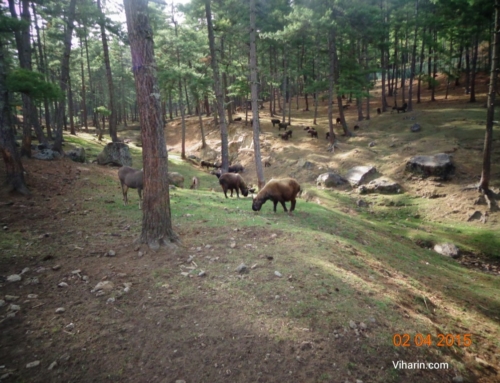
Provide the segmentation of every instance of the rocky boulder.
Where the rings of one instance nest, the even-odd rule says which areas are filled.
[[[408,161],[406,165],[406,171],[420,175],[424,177],[436,176],[442,179],[447,179],[454,171],[455,167],[452,162],[450,155],[443,153],[429,156],[415,156]]]
[[[337,186],[346,184],[348,182],[345,178],[338,174],[333,172],[327,172],[329,173],[324,173],[318,176],[316,180],[316,182],[317,186],[321,186],[329,188]]]
[[[440,254],[446,256],[453,258],[457,258],[460,256],[460,252],[459,248],[455,245],[451,243],[444,243],[440,244],[436,244],[434,247],[434,251],[435,251]]]
[[[417,123],[413,124],[410,128],[410,131],[415,133],[421,131],[421,126],[418,124]]]
[[[381,177],[376,179],[369,182],[368,184],[359,186],[357,191],[361,194],[375,193],[388,194],[399,194],[402,190],[401,186],[397,182],[385,177]]]
[[[108,143],[101,153],[99,153],[96,160],[99,165],[129,166],[132,166],[132,159],[128,145],[120,142],[111,142],[113,143]]]
[[[66,152],[65,156],[69,157],[72,161],[76,162],[85,163],[86,161],[86,156],[85,149],[80,147],[79,147]]]
[[[180,173],[174,172],[168,172],[168,181],[170,185],[175,185],[175,186],[180,188],[184,188],[184,178]]]
[[[60,158],[60,153],[51,149],[43,149],[37,151],[32,154],[32,158],[38,159],[41,160],[52,160]]]
[[[356,187],[365,182],[366,182],[370,175],[376,174],[376,168],[372,166],[355,166],[346,173],[345,177],[352,187]]]

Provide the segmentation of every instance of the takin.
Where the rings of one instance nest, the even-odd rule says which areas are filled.
[[[272,122],[273,127],[275,127],[275,125],[280,123],[282,121],[278,119],[271,119],[271,124]]]
[[[318,138],[318,133],[315,129],[312,128],[306,132],[311,135],[311,138],[315,137]]]
[[[142,204],[143,177],[143,170],[137,170],[127,166],[122,166],[118,171],[118,175],[122,189],[124,206],[128,204],[127,192],[129,188],[137,189],[139,197],[139,208],[141,208]]]
[[[194,189],[195,190],[199,188],[199,181],[198,177],[193,177],[192,180],[192,185],[191,183],[190,189]]]
[[[291,124],[288,123],[280,123],[278,124],[279,130],[284,129],[286,131],[288,126]]]
[[[300,186],[296,180],[292,178],[284,178],[282,179],[271,179],[259,192],[253,200],[252,209],[254,211],[260,211],[261,207],[267,200],[271,200],[274,205],[274,212],[276,213],[277,205],[279,201],[283,207],[285,212],[288,212],[285,203],[289,201],[291,202],[290,214],[295,208],[297,195],[301,190]]]
[[[246,197],[249,192],[248,188],[241,175],[233,173],[223,173],[219,178],[219,182],[224,192],[226,198],[228,198],[227,191],[230,190],[231,192],[231,197],[233,197],[233,190],[236,190],[237,198],[239,198],[239,191],[241,191],[242,195]]]

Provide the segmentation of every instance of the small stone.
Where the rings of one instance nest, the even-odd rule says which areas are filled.
[[[363,383],[363,381],[358,379],[357,378],[356,383]]]
[[[312,342],[308,341],[303,341],[300,346],[300,348],[302,351],[309,350],[313,348],[313,346]]]
[[[6,304],[5,300],[0,299],[0,307],[2,307],[6,305]]]
[[[110,281],[102,281],[98,283],[91,292],[94,293],[94,292],[103,291],[103,292],[110,291],[114,288],[114,284]]]
[[[186,381],[184,380],[176,380],[175,383],[186,383]]]
[[[190,276],[189,275],[189,273],[187,272],[181,272],[181,276],[182,275],[186,277]]]
[[[123,292],[124,291],[126,293],[128,293],[129,292],[132,285],[133,284],[129,282],[125,282],[124,284],[123,282],[124,288]]]
[[[235,248],[236,247],[236,243],[235,242],[231,242],[230,244],[230,248]]]
[[[356,323],[352,320],[349,321],[349,325],[352,329],[356,329],[357,327]]]
[[[205,271],[199,271],[201,272],[197,275],[200,277],[205,277],[207,275]]]
[[[248,271],[248,267],[243,263],[241,263],[236,269],[236,271],[240,273],[244,273]]]
[[[89,277],[85,275],[82,277],[82,280],[87,281],[89,281]]]
[[[16,282],[21,280],[22,279],[20,275],[16,274],[14,274],[7,277],[7,279],[8,282]]]
[[[274,274],[276,276],[281,278],[282,276],[282,275],[279,271],[275,271]]]
[[[369,147],[373,147],[377,144],[373,141],[369,143],[368,145]]]
[[[361,323],[359,325],[360,329],[365,330],[367,329],[367,325],[363,322],[359,322]]]
[[[141,251],[138,252],[138,257],[142,257],[143,256],[143,252]]]
[[[66,362],[70,359],[70,355],[67,353],[64,354],[58,359],[62,362]]]
[[[275,301],[276,300],[280,299],[280,295],[275,295],[274,299],[275,297]]]
[[[81,270],[79,269],[75,270],[74,269],[71,273],[75,275],[81,273]]]
[[[252,270],[256,268],[257,268],[258,264],[256,263],[257,264],[253,264],[251,267]]]
[[[22,275],[28,272],[30,269],[31,268],[27,267],[23,269],[21,273],[21,275]]]
[[[48,370],[52,370],[57,366],[57,362],[55,361],[53,362],[49,365]]]
[[[55,265],[51,268],[55,271],[56,271],[60,269],[61,267],[61,265],[57,264],[59,265]]]
[[[65,308],[64,307],[60,307],[56,309],[55,312],[59,314],[59,313],[63,313],[65,312]]]
[[[11,304],[10,304],[8,308],[9,311],[12,311],[17,312],[15,311],[20,311],[21,307],[19,305]]]
[[[68,331],[72,331],[73,330],[75,326],[74,323],[69,323],[69,324],[65,326]]]
[[[107,256],[109,257],[113,257],[116,256],[116,252],[114,250],[110,250],[107,252]]]
[[[271,235],[272,240],[273,239],[277,237],[277,233],[276,235],[275,233]]]
[[[106,303],[109,304],[113,304],[115,302],[115,298],[113,297],[111,297],[107,299]]]
[[[464,382],[464,378],[461,376],[455,376],[452,380],[453,383],[462,383]]]
[[[37,367],[39,364],[40,366],[40,361],[35,361],[28,363],[26,366],[26,368],[30,368]]]
[[[58,287],[65,288],[63,287],[67,287],[69,286],[68,283],[64,282],[60,282],[58,285]]]
[[[5,300],[10,302],[13,301],[17,300],[19,297],[20,296],[6,295],[5,296]]]

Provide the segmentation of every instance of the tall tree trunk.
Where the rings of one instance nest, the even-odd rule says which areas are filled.
[[[282,123],[286,123],[286,114],[287,94],[287,64],[285,56],[286,52],[284,50],[283,55],[283,100],[282,119]]]
[[[445,99],[448,99],[449,89],[451,81],[452,71],[452,65],[450,61],[450,63],[447,78],[447,83],[446,88]],[[451,58],[453,54],[453,40],[451,37],[450,44],[450,48],[449,57]]]
[[[437,55],[438,51],[437,46],[438,48],[437,29],[436,27],[433,32],[434,33],[433,48],[433,57],[432,80],[431,101],[436,101],[435,96],[436,86],[437,82],[436,77],[437,79],[437,63],[438,59]]]
[[[491,62],[491,67],[487,106],[487,116],[485,137],[483,153],[483,161],[481,178],[479,185],[479,189],[489,197],[492,195],[489,186],[491,175],[491,158],[493,137],[493,126],[495,103],[498,80],[498,73],[500,49],[500,0],[495,0],[495,21]]]
[[[333,120],[333,98],[335,78],[335,70],[334,49],[333,36],[334,32],[332,30],[329,34],[328,44],[329,52],[329,65],[328,88],[328,112],[329,134],[329,151],[334,151],[334,145],[336,140],[336,136],[333,127],[334,127]],[[317,110],[317,94],[315,100]],[[316,115],[316,109],[315,112]]]
[[[6,175],[6,183],[10,191],[16,191],[22,194],[26,195],[30,194],[24,179],[24,171],[20,157],[15,144],[15,140],[14,131],[11,124],[11,114],[9,100],[9,96],[6,85],[6,61],[4,55],[4,46],[0,38],[0,151],[5,165]]]
[[[332,39],[331,48],[333,52],[334,78],[334,84],[338,84],[340,76],[340,72],[339,61],[336,46],[336,39],[334,34],[332,32]],[[337,99],[339,110],[339,117],[340,117],[343,130],[343,135],[349,137],[353,136],[349,130],[346,122],[343,108],[342,103],[342,98],[341,94],[337,92]]]
[[[178,100],[181,116],[181,158],[186,160],[185,147],[186,133],[185,114],[185,110],[183,100],[183,94],[182,79],[183,78],[179,77],[178,82],[178,95],[179,99]],[[177,63],[179,72],[181,68],[180,59],[180,55],[178,46],[177,44],[176,49]],[[172,16],[173,24],[174,22],[175,34],[177,40],[178,38],[178,25]],[[174,5],[172,2],[172,14],[174,14]]]
[[[199,99],[196,99],[196,100],[198,107],[198,113],[199,121],[201,136],[202,144],[201,149],[207,148],[206,147],[206,142],[204,129],[202,115],[202,104]]]
[[[476,34],[474,38],[473,45],[473,54],[470,81],[471,79],[470,86],[470,98],[469,102],[476,102],[475,82],[476,76],[477,63],[478,53],[479,38],[477,34]]]
[[[413,84],[415,76],[416,64],[417,37],[418,31],[418,11],[419,1],[415,0],[415,21],[414,36],[412,48],[411,68],[410,73],[409,89],[408,100],[408,105],[407,109],[410,113],[413,109]]]
[[[68,76],[68,111],[70,123],[70,134],[72,135],[76,135],[75,129],[74,118],[73,98],[71,84],[71,76]]]
[[[465,72],[465,93],[468,94],[470,93],[470,79],[471,75],[470,64],[470,49],[469,45],[466,46],[465,61],[465,67],[466,65]]]
[[[422,41],[420,55],[419,61],[420,59],[419,73],[417,85],[417,103],[421,103],[421,91],[422,75],[424,59],[425,45],[424,40],[425,42],[425,28],[423,28],[422,33]]]
[[[85,128],[85,131],[88,132],[87,110],[86,95],[85,75],[84,68],[83,47],[83,42],[81,38],[80,38],[81,60],[80,62],[81,66],[82,91],[82,114],[83,124]]]
[[[74,27],[74,23],[76,0],[71,0],[69,6],[66,24],[66,30],[64,40],[64,51],[61,63],[60,87],[63,95],[63,99],[58,104],[56,111],[56,124],[55,141],[52,149],[62,153],[63,129],[65,101],[69,75],[69,63],[71,48],[72,33]]]
[[[91,98],[90,96],[90,103],[89,108],[92,112],[93,125],[97,128],[98,120],[96,109],[96,102],[95,87],[92,80],[89,55],[88,46],[87,31],[84,25],[84,38],[86,55],[86,59],[88,75],[88,80]]]
[[[97,0],[97,6],[99,15],[98,22],[100,26],[101,35],[103,50],[103,55],[106,72],[107,81],[108,89],[108,95],[109,99],[108,101],[109,109],[111,113],[109,117],[109,130],[110,136],[113,142],[118,142],[119,140],[117,134],[117,111],[115,106],[115,102],[114,89],[111,69],[108,44],[106,35],[105,24],[105,17],[101,7],[101,1]]]
[[[265,179],[262,165],[260,147],[260,127],[258,103],[257,61],[256,52],[256,28],[255,24],[256,12],[255,0],[250,0],[250,66],[251,98],[253,122],[253,132],[254,154],[259,189],[263,188],[265,184]]]
[[[147,0],[123,0],[126,15],[137,98],[139,105],[139,111],[143,149],[144,181],[144,195],[142,229],[140,242],[146,244],[153,249],[157,249],[162,245],[168,245],[179,237],[174,233],[171,220],[171,215],[168,180],[168,154],[165,141],[164,126],[161,110],[160,92],[157,81],[154,51],[153,34],[148,17]]]
[[[227,172],[229,164],[228,145],[228,133],[225,116],[224,107],[224,100],[220,82],[220,77],[218,64],[215,47],[215,41],[213,28],[210,1],[212,0],[205,0],[205,5],[210,53],[212,58],[211,62],[214,79],[214,87],[215,91],[221,136],[221,168],[222,172]]]
[[[455,86],[460,86],[460,81],[462,66],[463,47],[463,43],[460,44],[459,53],[459,59],[456,70],[457,70],[457,75],[455,79]]]

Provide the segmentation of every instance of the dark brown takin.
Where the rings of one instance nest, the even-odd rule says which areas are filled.
[[[143,181],[143,171],[131,168],[132,167],[124,166],[118,170],[118,176],[121,184],[123,196],[124,205],[128,205],[128,200],[127,196],[128,188],[133,188],[138,190],[139,198],[139,208],[141,208],[142,199]]]
[[[248,188],[246,184],[241,175],[234,173],[225,173],[219,176],[219,183],[223,190],[226,198],[228,198],[227,191],[230,190],[231,192],[231,198],[233,195],[233,190],[236,190],[237,198],[239,198],[239,192],[240,190],[243,196],[248,196]]]

